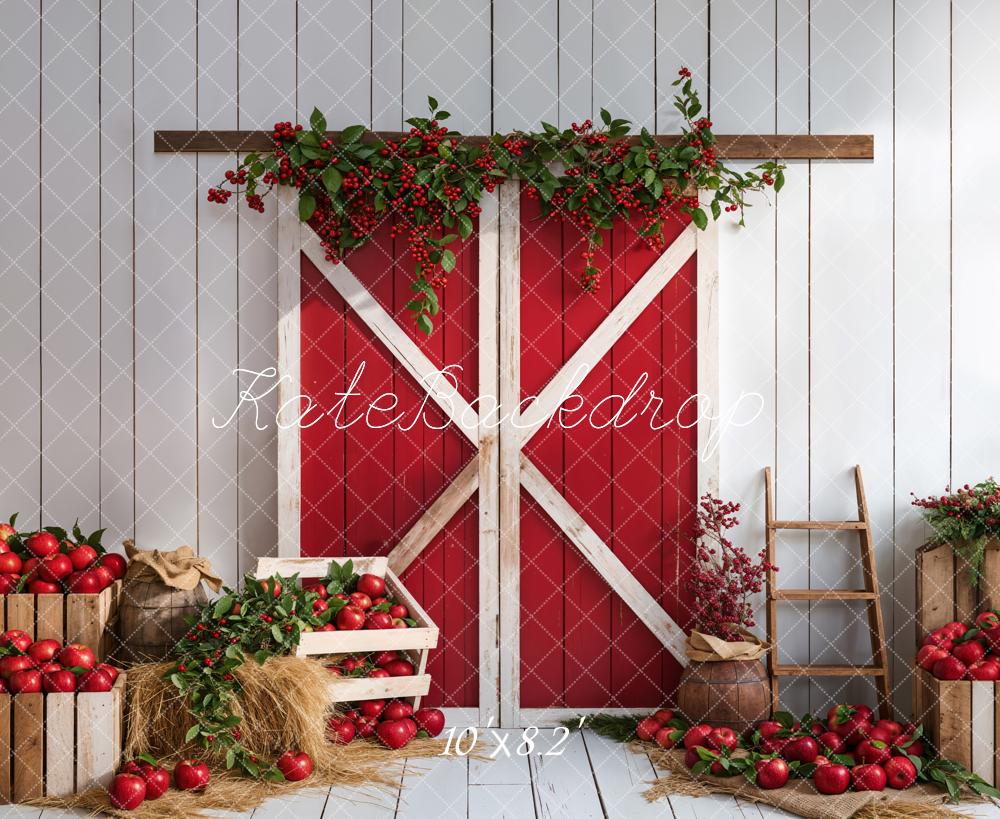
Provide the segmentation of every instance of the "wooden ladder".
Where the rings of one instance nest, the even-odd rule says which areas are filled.
[[[878,710],[881,717],[888,720],[891,716],[891,708],[888,659],[867,504],[860,466],[855,466],[855,480],[859,520],[837,521],[795,521],[775,519],[771,468],[765,467],[766,533],[766,555],[769,563],[776,564],[776,534],[778,530],[856,531],[860,538],[864,589],[778,589],[774,572],[767,572],[767,597],[766,622],[769,647],[772,711],[779,710],[779,679],[783,677],[812,676],[826,676],[839,677],[868,676],[876,678],[879,694]],[[805,664],[780,664],[778,660],[777,635],[777,605],[779,601],[865,601],[867,609],[873,663],[864,666]]]

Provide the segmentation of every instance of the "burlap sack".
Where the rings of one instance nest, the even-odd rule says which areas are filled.
[[[184,590],[194,590],[203,579],[216,593],[221,589],[222,580],[213,573],[210,563],[207,559],[196,555],[190,547],[185,545],[172,552],[162,552],[158,550],[147,551],[139,550],[133,540],[125,540],[123,545],[130,562],[126,573],[125,582],[144,580],[159,580],[169,587]]]
[[[734,660],[741,661],[751,661],[760,659],[767,652],[768,646],[753,634],[743,629],[736,629],[745,639],[741,641],[726,641],[721,638],[695,631],[690,632],[686,642],[685,651],[688,658],[696,662],[708,662]]]

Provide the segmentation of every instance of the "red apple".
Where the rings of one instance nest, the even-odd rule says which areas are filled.
[[[882,741],[867,739],[859,743],[855,749],[855,755],[859,762],[863,764],[881,765],[887,761],[891,755],[890,745]]]
[[[205,789],[210,782],[210,773],[207,765],[201,761],[191,760],[184,760],[176,764],[173,772],[174,782],[178,789],[198,791]]]
[[[943,680],[959,680],[965,677],[967,670],[966,665],[956,657],[952,656],[948,656],[937,661],[932,668],[932,674],[937,678]]]
[[[893,745],[899,748],[906,754],[920,757],[924,756],[925,749],[923,741],[919,739],[913,740],[911,734],[904,734],[893,740]]]
[[[855,791],[880,791],[884,790],[887,780],[886,772],[881,766],[874,764],[863,764],[853,768],[851,772],[852,785]]]
[[[42,558],[59,552],[60,548],[59,540],[51,533],[42,531],[32,534],[25,540],[25,546],[36,558]]]
[[[731,728],[725,727],[718,727],[712,729],[705,737],[705,746],[713,750],[720,751],[724,747],[731,751],[736,749],[739,740],[737,734]]]
[[[844,793],[848,788],[851,782],[850,770],[846,766],[839,764],[827,764],[817,768],[813,775],[813,783],[818,792],[825,795],[834,795]]]
[[[760,744],[760,750],[762,754],[773,755],[780,754],[785,746],[791,739],[787,737],[779,737],[775,736],[768,739],[762,740]]]
[[[954,646],[951,653],[963,663],[968,666],[982,659],[986,653],[985,647],[980,641],[973,639]]]
[[[121,579],[125,576],[128,564],[126,558],[119,554],[115,553],[106,553],[97,560],[98,565],[109,570],[115,580]],[[86,548],[91,549],[88,545]]]
[[[409,726],[406,725],[407,720],[388,720],[379,723],[376,729],[376,733],[381,743],[391,750],[397,750],[405,746],[411,739]]]
[[[902,734],[903,730],[902,725],[898,722],[892,720],[880,719],[875,723],[874,730],[884,730],[888,736],[889,743],[898,736]],[[873,731],[872,738],[876,738]]]
[[[113,684],[117,681],[119,674],[119,669],[106,663],[100,663],[94,668],[104,673],[110,678]]]
[[[333,740],[337,744],[348,744],[354,739],[356,732],[356,727],[353,721],[345,717],[332,717],[328,723],[329,732]]]
[[[365,623],[365,615],[363,610],[356,605],[348,604],[339,611],[336,617],[336,625],[338,630],[357,630],[362,629]]]
[[[0,574],[0,594],[6,595],[14,592],[20,579],[18,575],[4,574]]]
[[[52,660],[60,649],[61,645],[58,641],[50,639],[37,641],[33,643],[28,647],[27,652],[28,656],[32,658],[36,664],[40,665]]]
[[[382,679],[392,677],[387,670],[380,668],[375,668],[368,674],[369,678]]]
[[[21,558],[15,552],[5,551],[0,554],[0,573],[17,575],[21,573],[23,565]]]
[[[81,692],[94,693],[108,692],[112,690],[113,686],[113,682],[109,676],[104,672],[97,669],[93,669],[82,674],[77,681],[77,691]]]
[[[400,618],[392,618],[392,628],[397,629],[404,629],[410,627],[408,623],[404,620]]]
[[[0,658],[0,677],[9,681],[14,674],[32,668],[34,664],[31,658],[25,655],[8,655]]]
[[[142,777],[131,773],[120,773],[113,778],[108,789],[109,797],[112,805],[119,810],[136,810],[146,798],[147,788],[147,783]]]
[[[949,652],[941,647],[930,645],[925,645],[920,648],[916,657],[916,662],[918,666],[927,671],[931,671],[935,663],[939,660],[949,656]]]
[[[65,582],[69,592],[80,594],[98,594],[102,589],[102,578],[91,570],[84,571],[76,571],[69,575]]]
[[[668,726],[664,726],[659,729],[654,736],[653,741],[660,747],[666,749],[672,749],[683,736],[683,732],[679,730]]]
[[[980,681],[993,681],[1000,680],[1000,663],[990,659],[984,659],[969,665],[967,672],[968,679]]]
[[[830,760],[827,756],[820,754],[815,759],[813,762],[814,765],[819,766],[827,765],[832,764]]]
[[[782,724],[776,721],[766,720],[758,724],[757,729],[764,740],[769,739],[776,735],[779,731],[783,730]]]
[[[319,598],[325,601],[329,597],[329,592],[323,584],[317,581],[311,581],[303,584],[303,591],[312,592],[317,594]]]
[[[142,762],[139,766],[139,771],[138,775],[143,778],[146,784],[146,800],[154,800],[159,798],[169,789],[170,783],[170,773],[164,768],[159,766],[155,766],[147,762]]]
[[[349,595],[350,603],[365,611],[371,608],[372,605],[370,597],[366,594],[359,592],[355,592]]]
[[[108,567],[98,565],[90,570],[99,580],[101,590],[110,587],[115,581],[114,575]]]
[[[7,542],[10,538],[17,534],[16,530],[13,525],[6,523],[0,523],[0,551],[3,551],[9,548]]]
[[[36,578],[37,569],[40,564],[40,559],[36,557],[32,557],[24,561],[21,573],[27,583]]]
[[[87,646],[82,644],[75,643],[73,644],[68,644],[59,651],[56,656],[57,661],[65,668],[82,668],[86,670],[90,670],[94,668],[96,664],[96,659],[93,650]]]
[[[11,694],[30,693],[40,693],[42,690],[42,673],[36,669],[26,669],[15,672],[9,677],[9,688]]]
[[[652,741],[656,733],[661,728],[661,723],[653,717],[646,717],[638,721],[635,731],[638,739],[642,741]]]
[[[375,735],[376,728],[380,724],[378,718],[362,715],[355,722],[358,736],[365,739],[369,738]]]
[[[982,631],[988,631],[1000,627],[1000,615],[995,611],[986,611],[979,614],[975,619],[975,626]]]
[[[96,550],[88,544],[81,544],[69,550],[68,555],[75,571],[82,571],[90,567],[96,561],[98,556]]]
[[[706,746],[706,738],[713,730],[712,726],[703,723],[693,726],[687,730],[683,738],[684,748],[689,749],[700,746]]]
[[[819,753],[819,747],[817,741],[811,736],[805,736],[792,739],[782,750],[782,756],[789,761],[798,761],[804,763],[810,763],[814,762]]]
[[[412,719],[420,729],[424,730],[432,737],[436,737],[443,731],[445,724],[445,717],[442,711],[438,709],[425,707],[417,710],[413,715]]]
[[[287,750],[278,759],[276,765],[287,781],[297,782],[307,778],[313,773],[313,760],[307,753],[297,750]]]
[[[48,670],[43,673],[42,685],[45,693],[73,693],[76,689],[76,677],[71,671],[57,667],[57,670]]]
[[[386,703],[384,699],[374,699],[361,702],[359,709],[364,716],[373,717],[380,717],[385,707]]]
[[[789,768],[785,760],[777,758],[758,760],[755,764],[757,786],[763,789],[778,789],[787,784],[789,777]]]
[[[51,583],[59,583],[73,572],[73,565],[70,559],[66,554],[56,553],[43,558],[37,569],[38,579]]]
[[[895,789],[904,789],[913,785],[916,779],[917,773],[916,769],[912,762],[905,757],[897,756],[887,761],[884,765],[884,770],[888,786]]]
[[[664,726],[674,718],[674,711],[670,709],[660,709],[652,714],[652,717],[658,721]]]
[[[369,611],[366,618],[365,627],[368,629],[391,629],[393,625],[392,619],[388,613],[379,611]]]
[[[963,636],[967,630],[967,626],[959,621],[953,621],[942,626],[939,630],[946,633],[953,641]]]
[[[31,636],[25,631],[18,629],[11,629],[0,634],[0,647],[13,647],[22,652],[26,652],[33,641]]]
[[[399,659],[399,655],[397,651],[391,650],[385,650],[377,653],[373,659],[373,664],[379,667],[383,667],[387,663]]]
[[[833,731],[828,731],[818,736],[818,743],[830,754],[840,754],[844,752],[846,748],[846,744],[841,736],[837,733]]]
[[[376,598],[382,596],[385,592],[385,583],[384,579],[374,574],[367,573],[361,575],[358,580],[356,586],[356,592],[362,593],[371,598]]]
[[[868,733],[866,739],[871,740],[877,740],[886,744],[890,744],[894,736],[889,730],[876,724],[871,729]]]
[[[52,583],[40,580],[33,580],[28,585],[26,591],[30,594],[62,594],[62,588],[60,584],[56,583]]]
[[[388,663],[384,668],[392,677],[411,676],[415,674],[415,669],[412,663],[406,660],[399,659]]]
[[[325,600],[321,599],[315,599],[312,604],[312,608],[313,614],[318,615],[323,613],[329,609],[329,605]]]
[[[690,769],[694,767],[701,759],[701,757],[696,748],[692,747],[685,751],[684,760],[684,765]]]
[[[414,710],[411,704],[397,700],[393,700],[387,704],[383,712],[383,719],[394,720],[408,718],[413,716]]]
[[[394,619],[404,619],[409,617],[409,613],[408,608],[404,605],[396,603],[390,606],[389,611],[390,616]]]

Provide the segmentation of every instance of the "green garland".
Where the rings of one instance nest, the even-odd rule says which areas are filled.
[[[460,133],[440,124],[451,116],[429,96],[430,116],[407,119],[410,129],[400,141],[382,140],[357,124],[341,131],[338,144],[327,135],[326,118],[315,108],[308,128],[289,122],[274,123],[272,153],[249,153],[221,184],[208,190],[208,201],[226,203],[234,192],[242,195],[251,209],[264,212],[264,197],[277,185],[293,186],[299,190],[299,216],[317,231],[329,261],[336,263],[369,240],[380,225],[389,220],[392,236],[405,236],[413,265],[412,296],[407,305],[421,331],[429,334],[439,310],[438,294],[458,262],[450,244],[472,235],[481,197],[507,179],[521,179],[529,195],[539,198],[543,214],[567,219],[581,230],[585,240],[580,277],[584,290],[596,291],[602,278],[593,256],[616,219],[641,216],[639,232],[651,249],[663,247],[663,223],[684,213],[702,230],[710,219],[698,198],[698,190],[713,193],[707,207],[713,219],[737,210],[742,225],[747,193],[782,187],[784,166],[769,160],[742,174],[728,167],[717,157],[711,121],[705,117],[688,69],[682,68],[674,85],[679,88],[673,104],[684,119],[677,142],[664,146],[643,128],[637,138],[629,139],[630,123],[601,110],[601,126],[588,120],[563,130],[544,122],[540,132],[516,132],[491,137],[485,145],[465,141]]]

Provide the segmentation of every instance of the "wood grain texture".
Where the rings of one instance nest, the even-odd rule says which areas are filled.
[[[870,160],[874,158],[874,138],[868,134],[797,135],[792,134],[720,134],[716,136],[719,156],[725,159],[765,160],[775,158],[785,159]],[[266,151],[273,148],[271,132],[236,130],[156,130],[154,140],[154,150],[161,153]],[[678,142],[678,138],[672,135],[654,137],[660,144],[671,145]],[[484,144],[489,138],[473,135],[464,137],[464,141],[471,144]],[[404,135],[399,132],[379,132],[377,139],[398,139]],[[339,140],[339,131],[329,131],[328,137]],[[374,136],[366,134],[366,139],[373,140]]]
[[[75,731],[76,695],[72,693],[49,693],[44,696],[45,719],[44,723],[45,741],[45,790],[47,796],[65,796],[76,792],[75,760],[76,756],[76,736]]]
[[[12,793],[13,801],[20,802],[42,797],[44,792],[44,694],[22,694],[12,697],[12,753],[13,785]],[[7,699],[9,695],[0,695]]]

